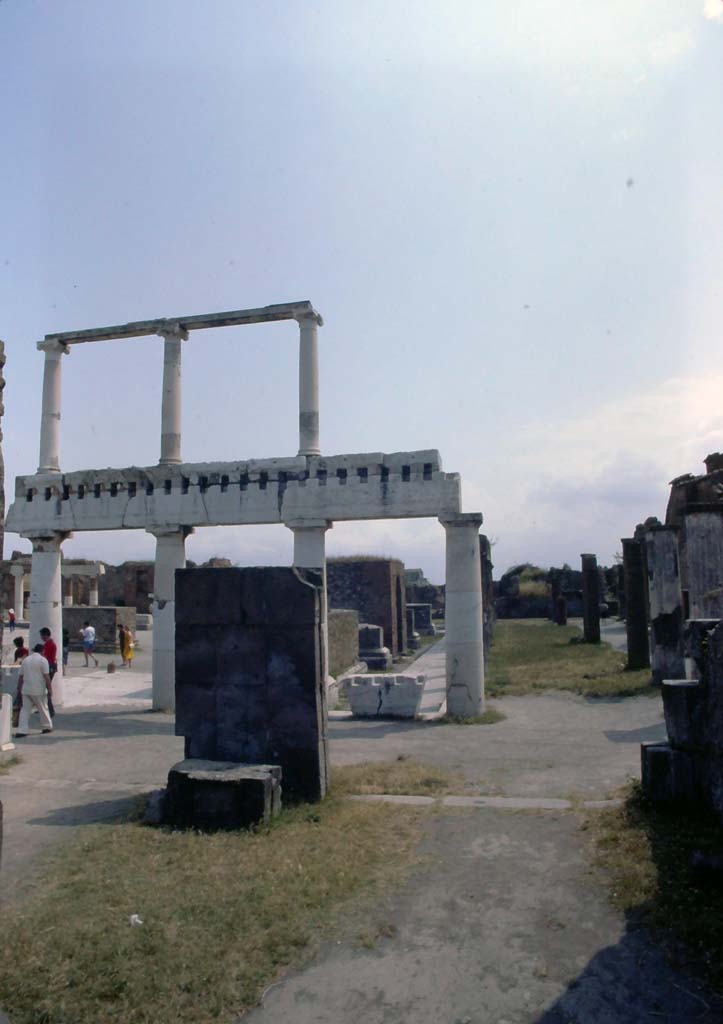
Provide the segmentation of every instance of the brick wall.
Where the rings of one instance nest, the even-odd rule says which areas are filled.
[[[334,676],[338,676],[359,661],[359,651],[358,632],[359,616],[357,610],[347,609],[329,609],[328,617],[329,673]]]

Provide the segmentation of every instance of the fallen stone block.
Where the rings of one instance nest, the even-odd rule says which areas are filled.
[[[197,759],[186,759],[173,766],[169,772],[167,789],[163,798],[160,819],[163,824],[181,828],[193,828],[205,831],[232,830],[270,821],[281,810],[281,767],[274,765],[255,765]]]
[[[376,676],[350,676],[347,688],[352,714],[359,717],[382,717],[413,718],[419,713],[426,678],[423,674],[418,676],[402,675]]]

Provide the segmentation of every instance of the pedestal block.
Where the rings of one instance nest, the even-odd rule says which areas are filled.
[[[165,824],[181,828],[195,828],[205,831],[212,831],[245,828],[258,823],[268,823],[281,809],[281,768],[276,765],[253,765],[195,759],[188,759],[174,765],[168,775],[168,785],[162,800],[161,821]]]
[[[421,640],[419,632],[415,629],[415,612],[414,608],[407,606],[406,610],[407,628],[407,645],[408,649],[413,651],[418,649],[421,645]]]
[[[359,659],[365,662],[370,670],[375,671],[389,669],[392,665],[392,655],[389,649],[383,644],[383,627],[361,622],[359,628]]]

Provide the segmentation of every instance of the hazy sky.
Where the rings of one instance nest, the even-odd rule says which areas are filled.
[[[3,149],[0,196],[0,333],[7,345],[5,453],[9,497],[15,475],[36,470],[43,360],[34,343],[46,333],[154,317],[240,308],[309,298],[321,312],[321,441],[324,454],[438,447],[446,470],[462,473],[465,511],[483,511],[498,574],[515,561],[578,564],[581,550],[608,562],[640,519],[664,512],[669,479],[701,468],[704,455],[723,447],[721,239],[723,235],[723,2],[717,0],[323,0],[1,0],[0,5],[0,96]],[[297,334],[294,323],[194,333],[184,348],[183,452],[188,461],[289,455],[297,453]],[[61,465],[65,470],[156,462],[159,452],[162,340],[146,338],[75,348],[64,361]],[[443,530],[435,521],[336,525],[328,540],[328,551],[393,553],[438,581],[443,577]],[[288,564],[292,537],[284,527],[199,530],[188,542],[190,558],[225,555],[242,564]],[[130,532],[76,535],[64,553],[113,560],[153,556],[153,538]],[[8,534],[5,551],[29,544]]]

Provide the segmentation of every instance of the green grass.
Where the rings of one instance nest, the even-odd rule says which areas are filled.
[[[506,720],[507,716],[495,708],[487,707],[485,711],[481,714],[465,718],[456,716],[446,715],[438,721],[442,724],[467,725],[485,725],[494,724]]]
[[[485,688],[488,696],[518,695],[553,690],[563,690],[594,697],[617,697],[660,693],[651,684],[650,671],[628,672],[625,667],[625,655],[604,643],[596,645],[582,643],[580,631],[572,626],[561,627],[543,619],[497,620],[486,676]]]
[[[0,764],[0,776],[8,773],[12,767],[17,766],[20,762],[20,758],[17,754],[13,756]]]
[[[302,961],[343,912],[346,923],[358,912],[360,920],[379,886],[393,884],[413,861],[423,812],[416,808],[360,803],[332,797],[320,804],[287,810],[274,825],[251,832],[205,835],[151,828],[133,820],[83,827],[77,839],[59,849],[33,870],[33,893],[17,908],[3,906],[0,944],[0,1002],[15,1024],[200,1024],[233,1020],[256,1001],[285,965]],[[129,923],[134,913],[144,922],[136,927]]]
[[[612,902],[636,921],[648,925],[665,944],[669,957],[680,965],[693,963],[706,974],[713,987],[723,994],[723,874],[701,872],[691,867],[691,856],[697,851],[723,857],[723,828],[708,814],[689,812],[680,807],[665,809],[656,808],[645,799],[638,783],[630,786],[623,806],[589,815],[584,826],[592,833],[597,863],[607,871]]]

